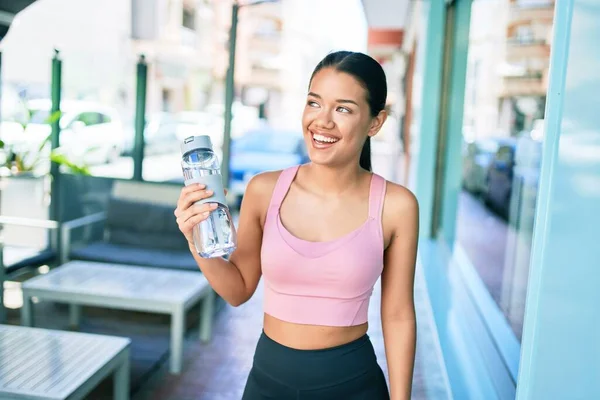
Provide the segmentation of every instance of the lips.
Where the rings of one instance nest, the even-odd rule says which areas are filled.
[[[328,148],[332,146],[340,140],[340,138],[327,134],[319,132],[310,131],[313,147],[319,149],[323,149]]]

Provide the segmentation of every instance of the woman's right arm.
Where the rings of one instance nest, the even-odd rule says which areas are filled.
[[[228,260],[220,257],[216,258],[202,258],[198,254],[193,243],[192,228],[200,222],[206,219],[216,207],[208,203],[200,205],[195,205],[196,201],[209,197],[213,194],[206,191],[203,186],[193,185],[183,188],[175,213],[179,227],[188,241],[190,251],[202,272],[205,276],[214,290],[231,305],[238,306],[249,300],[254,293],[261,277],[261,266],[260,259],[263,229],[263,221],[276,179],[275,173],[264,173],[256,176],[248,183],[240,211],[239,222],[239,228],[237,232],[237,247]]]

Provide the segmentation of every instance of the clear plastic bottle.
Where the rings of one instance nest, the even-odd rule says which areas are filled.
[[[196,204],[209,203],[217,203],[218,207],[212,212],[208,218],[197,225],[193,229],[193,238],[196,249],[199,255],[204,258],[228,256],[235,250],[237,243],[236,233],[231,215],[225,199],[219,161],[213,150],[211,141],[209,136],[192,136],[185,139],[181,145],[182,157],[181,162],[185,185],[200,183],[204,184],[215,193],[209,198],[200,201]]]

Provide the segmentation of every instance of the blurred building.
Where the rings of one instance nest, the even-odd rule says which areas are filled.
[[[135,65],[140,54],[145,54],[149,65],[147,108],[149,113],[161,111],[177,111],[202,107],[209,86],[212,57],[211,11],[209,3],[201,0],[108,0],[100,2],[93,0],[47,0],[36,2],[17,16],[2,44],[3,58],[3,77],[5,82],[18,88],[22,96],[29,98],[49,96],[50,74],[50,63],[54,48],[59,49],[63,62],[63,98],[93,100],[113,105],[126,117],[132,117],[135,101]]]
[[[236,40],[235,76],[236,98],[251,107],[267,106],[273,104],[277,104],[284,86],[283,72],[285,68],[282,62],[283,36],[283,19],[281,3],[265,3],[259,5],[242,7],[238,15],[238,22]],[[215,39],[212,44],[214,53],[214,62],[212,71],[213,79],[210,103],[217,104],[224,103],[225,85],[225,78],[229,63],[229,36],[231,25],[232,1],[213,1]]]
[[[512,133],[516,133],[520,130],[532,128],[534,119],[543,118],[548,80],[555,0],[507,0],[506,37],[505,59],[506,63],[502,72],[501,103],[501,124],[504,128],[514,125]]]
[[[344,5],[344,0],[333,0],[326,2],[315,0],[286,0],[252,5],[252,1],[240,9],[238,21],[235,74],[236,97],[246,105],[254,107],[264,105],[265,114],[270,124],[286,129],[300,129],[300,119],[306,97],[307,87],[312,71],[320,60],[330,51],[344,49],[365,50],[366,26],[362,13],[347,13],[346,18],[332,19],[330,15]],[[215,80],[211,98],[212,103],[223,103],[225,74],[228,66],[228,37],[231,20],[232,1],[227,0],[213,2],[215,13],[215,27],[217,39],[214,44],[215,58],[213,73]],[[358,6],[347,10],[360,10]],[[338,32],[351,32],[343,35]]]
[[[408,2],[382,2],[363,0],[362,2],[369,27],[368,31],[367,52],[381,64],[386,74],[388,91],[387,105],[388,113],[388,118],[381,130],[372,140],[372,155],[374,171],[388,179],[395,181],[399,180],[403,181],[403,174],[406,152],[408,148],[407,143],[403,141],[403,123],[406,119],[406,100],[410,79],[406,79],[410,72],[410,54],[404,47],[407,23],[410,19],[410,7]]]
[[[147,105],[148,110],[171,112],[200,109],[205,103],[210,86],[213,60],[213,43],[215,39],[213,19],[214,11],[210,2],[206,0],[131,0],[131,34],[133,54],[145,54],[149,65]]]
[[[507,0],[493,0],[486,3],[475,1],[472,7],[472,15],[470,27],[470,38],[467,65],[467,74],[464,104],[463,134],[466,141],[470,142],[474,140],[492,136],[507,136],[510,132],[499,130],[500,106],[503,86],[502,69],[505,60],[506,40],[506,32]]]

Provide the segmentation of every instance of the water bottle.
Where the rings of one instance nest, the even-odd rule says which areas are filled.
[[[196,250],[200,256],[204,258],[221,257],[230,255],[236,249],[236,235],[229,209],[226,203],[219,161],[213,150],[209,135],[187,137],[181,145],[182,157],[181,162],[185,185],[201,183],[206,185],[206,190],[213,190],[213,195],[209,198],[198,201],[197,204],[208,203],[217,203],[217,207],[206,220],[201,222],[193,228],[193,239]]]

